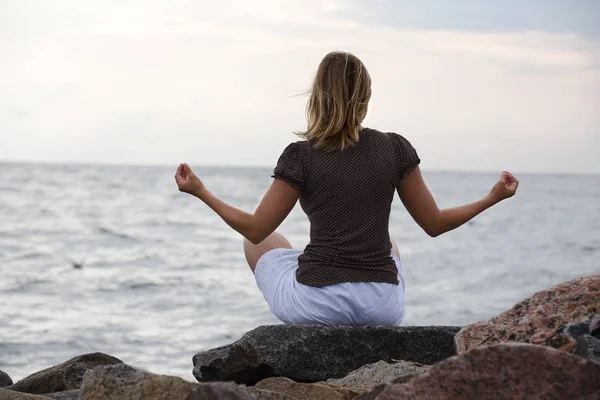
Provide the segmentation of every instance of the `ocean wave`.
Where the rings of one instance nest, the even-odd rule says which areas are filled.
[[[104,234],[110,236],[111,236],[122,239],[133,240],[138,240],[135,237],[128,234],[122,232],[118,232],[112,229],[107,228],[103,227],[99,227],[96,229],[98,233]]]
[[[51,284],[55,283],[53,280],[40,278],[34,278],[24,282],[18,282],[11,286],[9,286],[2,291],[7,294],[14,293],[26,293],[33,290],[37,287],[41,285]]]
[[[155,282],[135,282],[133,283],[128,283],[123,285],[125,288],[130,289],[135,289],[133,290],[140,289],[146,289],[154,287],[164,286],[166,286]]]

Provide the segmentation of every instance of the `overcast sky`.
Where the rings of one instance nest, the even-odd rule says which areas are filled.
[[[0,160],[151,164],[236,165],[273,166],[286,144],[297,139],[291,131],[304,129],[305,91],[321,58],[331,50],[351,50],[364,61],[373,78],[373,95],[365,125],[382,130],[399,132],[410,140],[420,154],[423,169],[600,173],[600,0],[417,1],[399,0],[359,1],[273,0],[169,1],[5,0],[0,2]]]

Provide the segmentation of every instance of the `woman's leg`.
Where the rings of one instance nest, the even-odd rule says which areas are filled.
[[[291,250],[292,246],[286,238],[277,232],[274,232],[260,243],[255,245],[245,238],[243,243],[246,259],[253,273],[254,273],[257,262],[262,255],[271,250],[277,248],[287,248]]]
[[[390,239],[392,246],[391,252],[395,254],[398,258],[399,260],[400,258],[399,250],[397,244],[394,239],[390,236]]]

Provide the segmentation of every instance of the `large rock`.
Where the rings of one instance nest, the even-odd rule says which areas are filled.
[[[90,353],[75,357],[63,363],[43,370],[31,375],[6,388],[15,391],[38,394],[59,392],[76,389],[80,387],[85,372],[98,366],[118,364],[123,362],[114,357],[101,353]]]
[[[240,385],[234,382],[212,382],[199,384],[197,388],[187,396],[185,400],[219,400],[223,399],[232,400],[254,400],[255,398],[244,385]]]
[[[414,379],[403,385],[390,385],[375,398],[379,400],[404,399],[571,399],[600,399],[600,365],[568,353],[547,347],[527,344],[512,343],[478,348],[434,365],[428,375]]]
[[[24,393],[14,391],[5,389],[0,387],[0,400],[49,400],[49,398],[40,395]]]
[[[309,400],[313,399],[318,400],[322,399],[335,400],[350,400],[361,393],[347,388],[320,383],[300,383],[284,377],[270,377],[259,382],[249,390],[260,400],[292,400],[296,399]]]
[[[573,354],[580,356],[595,362],[600,363],[600,340],[590,335],[583,334],[579,337],[576,344]]]
[[[13,382],[9,375],[1,370],[0,371],[0,387],[4,387],[9,386],[13,384]]]
[[[185,399],[199,384],[186,381],[178,377],[162,375],[157,375],[136,369],[125,364],[98,367],[86,373],[80,390],[80,400],[144,400]]]
[[[431,367],[429,365],[425,365],[413,362],[405,361],[396,362],[392,364],[382,361],[376,363],[365,365],[354,371],[353,371],[343,378],[337,379],[330,379],[326,381],[327,384],[342,386],[360,391],[368,391],[378,385],[384,384],[388,384],[399,378],[406,377],[413,377],[416,375],[421,375],[427,373]]]
[[[235,343],[196,354],[193,358],[194,369],[193,374],[200,381],[226,381],[230,380],[251,385],[263,379],[273,376],[284,376],[300,382],[310,382],[323,381],[330,378],[341,378],[361,366],[381,360],[390,362],[394,358],[426,364],[432,364],[455,354],[453,338],[460,328],[449,327],[332,326],[287,325],[260,326],[246,334]]]
[[[455,339],[457,352],[462,353],[479,346],[508,342],[520,342],[544,345],[571,352],[579,335],[591,333],[596,320],[595,316],[600,311],[600,274],[581,278],[557,285],[550,289],[539,292],[528,298],[521,301],[509,310],[500,314],[486,322],[480,322],[472,324],[464,328],[457,334]]]

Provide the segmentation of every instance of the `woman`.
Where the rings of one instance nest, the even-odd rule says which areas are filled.
[[[489,207],[515,194],[519,181],[509,173],[503,172],[489,194],[477,202],[450,209],[440,210],[423,180],[419,167],[420,159],[408,140],[396,133],[385,133],[362,127],[371,94],[371,79],[365,67],[357,57],[345,52],[332,52],[322,60],[314,80],[307,106],[307,130],[298,134],[306,140],[292,143],[283,151],[274,170],[274,180],[254,214],[244,212],[228,205],[209,192],[186,163],[178,167],[175,177],[179,190],[194,195],[208,205],[229,225],[244,236],[244,251],[259,288],[273,313],[285,323],[305,324],[400,325],[404,316],[404,283],[397,244],[389,237],[388,227],[391,204],[396,191],[412,217],[427,234],[434,237],[459,227]],[[299,200],[310,221],[310,242],[304,250],[293,249],[289,242],[275,231]]]

